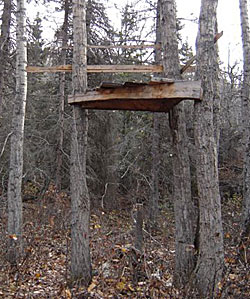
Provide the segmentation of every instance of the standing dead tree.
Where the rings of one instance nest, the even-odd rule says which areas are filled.
[[[244,61],[243,70],[243,75],[244,75],[241,95],[242,99],[242,111],[243,127],[243,131],[244,155],[244,161],[243,184],[243,198],[242,217],[242,221],[243,235],[249,237],[250,225],[250,124],[249,120],[250,114],[250,36],[247,0],[240,0],[241,25],[242,33],[243,57],[243,63]]]
[[[218,290],[218,285],[222,277],[224,262],[224,255],[221,212],[221,204],[219,188],[218,169],[218,156],[217,152],[218,148],[217,128],[216,127],[217,123],[214,114],[214,109],[218,100],[216,91],[218,82],[218,72],[217,49],[214,44],[214,40],[217,18],[216,14],[218,1],[202,0],[199,21],[199,29],[197,43],[197,73],[201,81],[203,92],[203,101],[195,103],[194,109],[195,113],[195,123],[194,128],[195,132],[196,158],[197,187],[198,191],[199,209],[199,237],[198,258],[195,272],[195,282],[201,298],[214,298]]]
[[[87,286],[90,282],[92,277],[89,241],[90,202],[86,179],[86,155],[87,145],[88,119],[87,110],[82,109],[80,106],[74,104],[73,109],[71,150],[70,187],[71,185],[71,209],[72,213],[71,234],[71,278],[72,282],[77,282],[78,284]],[[86,20],[86,0],[73,0],[73,36],[74,44],[72,74],[73,96],[77,93],[85,93],[87,86],[87,43]]]
[[[194,252],[193,248],[194,240],[193,205],[191,195],[191,188],[190,165],[188,149],[188,139],[186,129],[184,106],[183,101],[173,108],[169,113],[170,127],[172,136],[173,156],[173,173],[174,199],[175,219],[176,235],[175,239],[176,245],[175,272],[175,284],[181,287],[188,282],[194,266]],[[160,16],[161,36],[164,54],[163,56],[164,76],[170,79],[181,80],[178,46],[177,31],[176,7],[175,0],[160,0]]]
[[[12,123],[11,148],[10,157],[9,177],[8,186],[8,231],[9,237],[8,257],[11,264],[17,264],[22,254],[22,192],[23,160],[23,151],[24,129],[25,114],[27,91],[27,75],[26,71],[27,57],[26,19],[25,0],[17,0],[17,30],[16,34],[17,38],[16,71],[16,92],[14,104]]]

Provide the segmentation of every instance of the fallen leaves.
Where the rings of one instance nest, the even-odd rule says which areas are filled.
[[[121,281],[116,284],[116,288],[120,291],[123,291],[125,289],[125,285],[126,285],[124,281]]]
[[[88,288],[88,292],[90,292],[97,286],[96,282],[92,282],[89,286]]]
[[[131,222],[129,213],[123,212],[114,212],[110,214],[101,212],[91,216],[91,248],[94,276],[88,288],[80,288],[76,285],[69,288],[68,283],[69,279],[70,235],[68,216],[70,210],[60,207],[57,214],[50,214],[51,210],[49,201],[41,208],[33,203],[26,203],[27,219],[24,229],[24,235],[26,244],[25,251],[26,259],[20,265],[17,272],[13,272],[6,261],[0,260],[3,266],[0,272],[0,298],[40,298],[64,298],[69,299],[78,298],[157,298],[168,299],[183,298],[182,293],[173,286],[173,273],[175,253],[174,242],[174,228],[173,217],[169,214],[162,216],[161,223],[168,223],[167,234],[165,226],[151,237],[150,233],[146,235],[143,253],[140,257],[140,270],[137,277],[138,283],[134,283],[132,260],[133,262],[133,241],[131,231]],[[248,298],[249,292],[249,287],[247,283],[249,279],[249,268],[238,259],[239,249],[237,239],[238,226],[236,221],[237,209],[233,208],[234,216],[227,215],[233,215],[232,211],[225,211],[229,222],[225,235],[225,255],[226,273],[218,287],[221,292],[227,290],[228,294],[227,298]],[[14,240],[18,237],[14,235],[3,235],[6,241],[0,243],[0,251],[4,252],[3,244],[10,238]],[[192,244],[186,250],[193,250]],[[32,205],[32,210],[27,208]],[[49,192],[54,193],[53,188]]]
[[[10,233],[9,238],[15,240],[16,241],[18,239],[16,234],[11,234]]]

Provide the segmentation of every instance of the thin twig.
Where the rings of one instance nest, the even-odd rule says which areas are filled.
[[[10,132],[7,136],[5,140],[1,151],[0,158],[1,158],[5,150],[6,145],[9,138],[13,133],[14,132]]]
[[[101,206],[103,210],[104,208],[104,198],[106,194],[108,185],[108,183],[106,183],[105,186],[104,194],[102,195],[101,202]]]

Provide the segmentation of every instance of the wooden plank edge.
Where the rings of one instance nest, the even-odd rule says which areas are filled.
[[[87,48],[90,49],[144,49],[151,48],[158,49],[162,49],[162,48],[160,44],[141,44],[137,45],[87,45]],[[73,49],[73,46],[65,46],[61,48],[64,49]]]
[[[155,101],[160,100],[159,101],[164,99],[165,101],[177,99],[186,99],[198,101],[202,100],[202,96],[203,94],[201,86],[201,81],[177,81],[170,84],[176,84],[176,89],[181,89],[177,87],[184,85],[182,89],[185,91],[184,96],[181,92],[174,94],[172,91],[169,98],[165,97],[165,98],[160,97],[157,95],[153,95],[149,92],[146,89],[141,96],[136,91],[136,87],[130,89],[123,89],[123,86],[119,86],[116,88],[107,88],[103,91],[100,89],[88,91],[84,94],[68,95],[68,103],[73,104],[91,102],[108,102],[113,100],[130,101],[144,101],[151,100]],[[155,90],[158,90],[158,87],[154,85],[149,84],[144,87],[150,90],[152,86]],[[120,91],[125,90],[125,94]],[[169,85],[167,82],[164,84]],[[160,82],[159,85],[163,85]],[[110,89],[111,93],[109,93],[109,89]]]
[[[90,73],[121,73],[125,72],[146,73],[150,73],[154,72],[158,73],[163,71],[163,66],[161,65],[118,65],[120,66],[112,65],[88,65],[87,68],[87,72]],[[29,73],[41,73],[48,72],[46,73],[65,72],[72,72],[72,65],[61,65],[57,66],[46,67],[38,66],[27,66],[26,71]]]

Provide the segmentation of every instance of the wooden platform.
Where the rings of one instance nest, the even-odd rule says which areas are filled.
[[[85,94],[77,94],[74,96],[69,96],[68,100],[69,104],[79,104],[85,109],[117,110],[149,111],[158,112],[168,112],[177,104],[183,100],[201,100],[202,96],[201,85],[200,81],[175,81],[164,78],[166,79],[155,79],[147,83],[127,82],[123,84],[111,83],[104,83],[97,89],[89,91]]]

